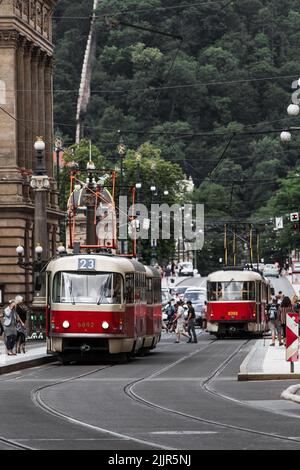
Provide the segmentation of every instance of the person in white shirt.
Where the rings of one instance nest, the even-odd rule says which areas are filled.
[[[185,330],[185,323],[186,323],[184,314],[183,301],[179,300],[181,301],[176,302],[178,307],[176,315],[174,319],[177,323],[176,329],[175,331],[176,335],[176,339],[175,343],[179,343],[180,341],[180,335],[186,336],[187,338],[191,339],[187,332]]]

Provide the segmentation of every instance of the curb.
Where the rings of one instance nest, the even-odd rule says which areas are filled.
[[[297,403],[300,403],[300,395],[296,395],[297,391],[300,389],[300,385],[299,384],[297,385],[293,385],[289,387],[281,393],[281,398],[293,401]]]
[[[26,369],[28,368],[37,367],[37,366],[57,361],[57,357],[55,356],[45,356],[36,358],[27,361],[23,361],[16,363],[0,366],[0,375],[6,374],[8,373]]]
[[[240,373],[237,375],[238,381],[249,381],[270,380],[291,380],[300,379],[300,374],[293,373],[280,374],[276,374],[256,373]],[[300,395],[299,397],[299,403],[300,401]],[[300,389],[300,384],[299,387]]]

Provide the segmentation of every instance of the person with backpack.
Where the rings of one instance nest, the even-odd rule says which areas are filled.
[[[282,338],[282,329],[281,324],[278,317],[278,306],[276,302],[276,299],[272,299],[272,302],[269,304],[268,309],[268,315],[270,330],[271,330],[272,340],[270,344],[270,346],[275,346],[275,342],[276,334],[277,333],[279,343],[279,347],[283,345]]]
[[[286,335],[286,317],[287,313],[293,313],[293,308],[291,300],[287,295],[283,299],[278,311],[278,317],[282,330],[282,335],[285,341]]]
[[[187,343],[198,343],[197,338],[195,330],[195,319],[196,317],[194,308],[191,301],[187,301],[188,311],[188,326],[187,330],[190,337]],[[192,338],[193,336],[193,340],[192,342]]]

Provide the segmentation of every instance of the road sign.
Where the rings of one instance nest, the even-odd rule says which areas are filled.
[[[281,229],[283,229],[283,217],[276,217],[275,220],[275,226],[276,230]]]
[[[299,338],[299,317],[298,313],[291,312],[286,314],[286,361],[293,363],[294,362],[298,361],[299,357],[298,358]],[[294,372],[293,364],[291,364],[291,372]]]
[[[299,214],[297,213],[290,213],[290,220],[293,222],[295,222],[299,220]]]

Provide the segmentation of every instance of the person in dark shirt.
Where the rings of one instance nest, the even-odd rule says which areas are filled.
[[[198,343],[195,328],[195,319],[196,317],[194,308],[191,301],[189,301],[187,302],[188,310],[188,320],[187,318],[188,324],[188,333],[190,337],[190,339],[186,342],[190,343],[193,342],[194,343]],[[192,342],[192,337],[193,337],[193,341]]]

